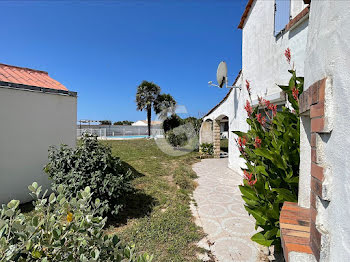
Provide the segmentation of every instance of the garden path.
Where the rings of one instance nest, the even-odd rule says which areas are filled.
[[[243,201],[241,195],[238,185],[242,184],[242,177],[238,174],[227,167],[229,159],[225,159],[205,159],[200,162],[193,165],[193,170],[197,173],[198,177],[197,181],[198,185],[194,192],[193,196],[196,204],[192,206],[192,211],[198,225],[202,227],[207,236],[199,244],[200,246],[210,250],[210,253],[215,257],[215,261],[223,262],[240,261],[261,261],[259,258],[259,245],[249,239],[256,232],[254,227],[255,221],[253,217],[249,216],[243,205]]]

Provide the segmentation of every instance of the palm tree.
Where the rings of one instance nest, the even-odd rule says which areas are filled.
[[[152,135],[151,134],[151,118],[152,108],[161,91],[159,86],[152,82],[149,82],[144,80],[137,88],[136,98],[137,110],[144,111],[142,110],[147,110],[148,133],[148,136]]]
[[[176,102],[174,98],[169,94],[160,94],[157,98],[154,103],[154,110],[156,114],[159,114],[159,119],[163,120],[163,121],[167,118],[169,114],[174,114],[175,112],[176,106]]]

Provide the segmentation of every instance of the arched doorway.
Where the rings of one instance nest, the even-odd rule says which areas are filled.
[[[224,115],[221,115],[215,119],[214,124],[214,156],[217,158],[224,158],[228,157],[228,152],[229,152],[228,148],[229,142],[229,120],[228,116]]]
[[[199,140],[200,144],[205,143],[213,143],[213,121],[210,119],[206,119],[202,124],[200,130],[200,136]]]

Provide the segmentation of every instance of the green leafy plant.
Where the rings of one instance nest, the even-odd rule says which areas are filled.
[[[166,138],[169,143],[173,146],[176,147],[180,147],[186,145],[188,141],[188,139],[185,131],[181,130],[172,129],[166,133]]]
[[[199,134],[200,130],[203,120],[202,118],[190,117],[188,117],[184,119],[183,120],[186,125],[186,123],[190,123],[193,127],[198,138],[199,138]]]
[[[200,146],[200,152],[206,155],[212,156],[214,153],[214,148],[212,143],[202,143]]]
[[[65,197],[64,190],[64,186],[57,187],[57,194],[53,193],[46,197],[47,191],[42,194],[42,187],[35,182],[28,187],[34,200],[33,203],[35,209],[32,216],[28,216],[22,213],[19,209],[19,200],[13,200],[0,208],[0,261],[80,261],[84,262],[91,261],[117,261],[150,262],[153,257],[146,254],[138,255],[135,252],[135,247],[122,245],[120,239],[115,235],[107,235],[103,233],[103,228],[107,219],[98,216],[98,207],[103,204],[96,198],[93,204],[91,202],[93,193],[89,187],[79,191],[76,197],[69,200]]]
[[[168,117],[163,121],[162,126],[165,133],[166,133],[171,130],[177,127],[178,127],[183,124],[183,120],[176,114],[172,114],[172,115]]]
[[[97,211],[102,215],[116,215],[121,208],[125,205],[127,195],[133,191],[131,183],[133,176],[132,171],[124,166],[119,158],[113,156],[110,148],[98,142],[97,137],[89,134],[84,134],[81,140],[75,148],[70,148],[62,144],[60,148],[51,147],[49,151],[49,162],[44,169],[53,182],[53,189],[57,190],[58,186],[63,185],[65,189],[66,198],[74,197],[88,185],[93,193],[93,199],[98,199],[102,202]]]
[[[246,167],[244,170],[244,185],[240,186],[242,197],[245,202],[245,209],[256,219],[256,228],[260,228],[263,230],[251,237],[253,241],[266,246],[275,245],[278,249],[281,243],[280,238],[279,221],[280,211],[284,202],[287,201],[296,202],[298,193],[299,169],[300,142],[299,137],[299,110],[298,97],[303,91],[303,77],[297,77],[294,69],[288,71],[292,74],[288,86],[279,86],[287,94],[290,107],[283,107],[281,111],[277,112],[277,106],[264,99],[259,98],[259,106],[253,110],[248,100],[245,107],[248,114],[247,122],[251,129],[246,133],[235,131],[238,136],[236,141],[242,157],[246,162]],[[250,83],[246,80],[246,86],[250,98]],[[288,57],[286,50],[286,56],[289,63]]]

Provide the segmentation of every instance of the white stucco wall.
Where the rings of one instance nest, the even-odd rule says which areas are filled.
[[[350,94],[349,90],[350,84],[350,18],[350,1],[338,1],[324,0],[322,1],[312,1],[310,13],[310,25],[308,35],[307,51],[308,55],[305,62],[305,87],[307,88],[313,83],[325,77],[330,77],[332,80],[333,94],[332,98],[333,110],[333,130],[330,136],[325,136],[322,141],[324,149],[324,154],[323,158],[330,169],[331,173],[325,175],[331,177],[330,192],[330,203],[318,203],[318,209],[317,224],[324,233],[328,233],[329,241],[329,250],[326,245],[321,251],[323,256],[321,261],[349,261],[350,255],[350,148],[349,128],[350,118]]]
[[[228,116],[229,128],[229,167],[235,171],[241,174],[242,173],[241,169],[244,165],[244,159],[240,158],[240,154],[235,142],[234,138],[237,137],[231,131],[242,131],[244,132],[248,130],[248,126],[246,122],[246,113],[244,110],[244,105],[239,101],[244,101],[247,97],[246,90],[242,86],[242,74],[237,81],[235,85],[242,87],[242,90],[237,89],[233,89],[227,99],[217,108],[210,114],[203,119],[204,121],[208,119],[214,120],[219,119],[225,116]]]
[[[265,96],[277,93],[281,91],[277,84],[287,84],[290,78],[288,71],[290,67],[284,56],[284,51],[289,47],[291,50],[292,58],[298,75],[304,76],[304,64],[306,43],[307,35],[308,19],[306,19],[295,28],[276,38],[274,35],[274,1],[258,0],[254,3],[244,25],[242,37],[242,60],[243,82],[248,79],[251,83],[253,99],[256,99],[256,95]]]
[[[305,5],[303,0],[291,0],[290,10],[290,14],[292,19],[300,13],[307,5],[306,3]]]
[[[4,88],[0,88],[0,164],[0,203],[5,203],[12,199],[17,199],[24,202],[31,200],[27,186],[35,181],[47,188],[49,184],[48,176],[43,173],[43,166],[47,163],[48,157],[48,149],[50,145],[68,144],[70,146],[75,146],[76,138],[77,102],[77,98],[65,95],[53,94]]]
[[[236,130],[246,132],[248,128],[246,121],[247,114],[244,108],[248,95],[245,85],[246,80],[250,81],[253,103],[257,100],[257,95],[261,96],[268,99],[274,98],[274,103],[284,101],[280,97],[281,89],[275,84],[287,84],[290,78],[288,71],[291,67],[286,61],[284,54],[285,49],[290,47],[292,55],[292,60],[299,76],[304,76],[304,66],[305,54],[308,26],[308,20],[306,16],[302,22],[291,30],[276,38],[274,35],[274,1],[256,0],[253,5],[247,18],[242,33],[242,73],[236,85],[242,86],[242,90],[233,89],[226,101],[212,113],[206,117],[213,120],[223,115],[229,116],[229,129],[231,135],[231,131]],[[235,171],[241,173],[241,167],[244,167],[244,162],[240,155],[234,140],[235,136],[230,136],[229,143],[229,167]],[[295,0],[292,4],[293,12],[302,11],[304,7],[302,0]]]

